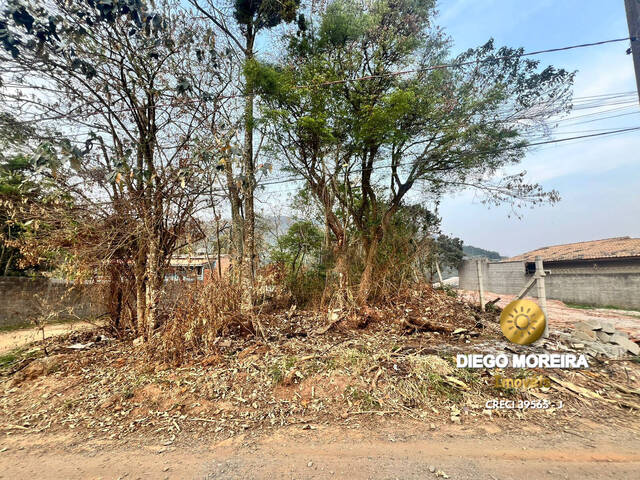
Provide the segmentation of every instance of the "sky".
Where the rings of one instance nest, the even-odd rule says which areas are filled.
[[[443,233],[459,237],[467,244],[498,251],[505,256],[511,256],[545,246],[621,236],[640,237],[640,131],[546,146],[528,152],[518,170],[526,170],[530,181],[541,183],[547,189],[557,189],[562,199],[555,205],[522,210],[519,218],[509,217],[511,211],[509,207],[487,208],[471,191],[443,199],[440,208]],[[498,46],[524,47],[527,52],[629,36],[623,0],[534,0],[441,0],[439,23],[453,39],[455,52],[480,45],[493,36]],[[574,97],[636,91],[632,57],[626,54],[628,43],[623,42],[563,52],[536,56],[542,63],[577,71],[574,86]],[[585,130],[615,129],[640,126],[640,107],[637,103],[626,107],[610,106],[603,109],[616,109],[607,115],[630,114],[611,119],[575,124],[606,115],[601,114],[565,122],[553,139],[591,133]],[[598,110],[573,111],[572,117],[597,112]],[[637,102],[637,97],[626,97]]]

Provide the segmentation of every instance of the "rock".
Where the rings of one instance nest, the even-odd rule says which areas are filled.
[[[609,343],[611,338],[611,334],[606,333],[602,331],[597,331],[596,333],[597,339],[601,342],[605,343]]]
[[[640,355],[640,346],[634,342],[622,336],[614,335],[612,338],[612,342],[618,345],[627,351],[635,355]]]
[[[311,468],[313,466],[313,462],[311,461],[309,461],[307,465],[307,467]]]
[[[576,343],[586,342],[590,342],[595,341],[597,337],[595,332],[590,330],[589,331],[583,330],[575,330],[572,335],[572,341]]]
[[[588,319],[583,321],[575,323],[574,328],[577,330],[587,330],[585,331],[601,330],[602,326],[601,322],[595,319]]]
[[[609,358],[612,358],[616,359],[620,358],[625,354],[626,350],[622,347],[618,345],[608,344],[603,344],[602,346],[607,353],[606,353]]]
[[[616,330],[611,336],[610,343],[618,343],[614,340],[617,338],[621,338],[628,339],[629,337],[627,333],[625,332],[620,331]]]
[[[12,380],[11,385],[14,386],[26,380],[34,379],[44,375],[48,375],[57,371],[62,363],[62,359],[61,356],[50,356],[37,359],[32,362],[14,375]]]
[[[463,328],[457,328],[459,329],[455,329],[452,333],[452,335],[456,335],[464,333],[468,331],[467,329]]]
[[[612,322],[601,321],[601,327],[602,325],[601,331],[605,333],[612,334],[615,332],[615,328]]]
[[[428,468],[428,469],[430,473],[434,473],[436,470],[436,468],[432,465],[431,464]]]
[[[587,344],[585,349],[585,353],[595,356],[599,354],[604,355],[608,355],[608,353],[606,349],[605,350],[605,345],[596,342],[592,342],[588,344]]]

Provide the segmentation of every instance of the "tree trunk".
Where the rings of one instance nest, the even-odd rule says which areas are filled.
[[[336,302],[338,308],[344,308],[348,302],[349,296],[349,272],[348,251],[346,239],[346,233],[343,232],[338,237],[333,249],[335,260],[333,272],[335,278],[337,278],[337,284],[333,281],[325,285],[325,289],[323,293],[322,304],[326,304],[330,299]],[[331,292],[334,285],[336,285],[337,290],[333,292],[333,298],[331,298]]]
[[[379,240],[378,235],[375,235],[372,240],[365,245],[365,267],[361,277],[357,298],[359,304],[363,305],[368,301],[373,285],[373,277],[375,262],[379,244]]]
[[[136,310],[135,329],[138,336],[143,335],[145,331],[146,296],[146,254],[144,251],[140,251],[136,259],[136,263],[134,271],[136,294]]]
[[[146,338],[150,339],[157,325],[157,310],[162,282],[161,274],[159,266],[159,250],[157,238],[150,239],[147,257],[146,274],[147,281],[146,284],[145,307],[145,314]]]
[[[244,172],[246,179],[244,197],[244,238],[241,283],[242,287],[242,302],[241,307],[243,312],[248,312],[253,309],[254,297],[254,273],[255,251],[255,216],[254,207],[255,173],[253,145],[254,111],[254,100],[253,85],[251,79],[246,79],[246,91],[244,115],[244,150],[243,154]],[[246,43],[245,58],[247,62],[253,60],[253,53],[254,33],[250,24],[245,35]]]
[[[233,175],[233,167],[229,161],[225,165],[226,180],[227,180],[232,219],[231,234],[233,269],[233,277],[238,280],[242,274],[243,246],[244,231],[242,213],[242,204],[240,194]]]

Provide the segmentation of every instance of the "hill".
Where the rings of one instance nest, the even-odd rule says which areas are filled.
[[[502,257],[498,252],[494,251],[487,250],[469,245],[463,245],[463,251],[466,257],[486,257],[492,260],[500,260],[507,257]]]

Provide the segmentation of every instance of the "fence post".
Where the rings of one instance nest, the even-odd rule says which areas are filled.
[[[535,268],[536,266],[535,274],[537,289],[538,302],[546,320],[544,329],[543,338],[547,338],[549,334],[549,317],[547,312],[546,297],[545,283],[544,279],[545,275],[543,267],[543,260],[541,256],[535,256]]]
[[[479,296],[481,311],[484,312],[485,310],[484,294],[483,279],[482,270],[481,259],[477,259],[476,262],[478,282]]]

